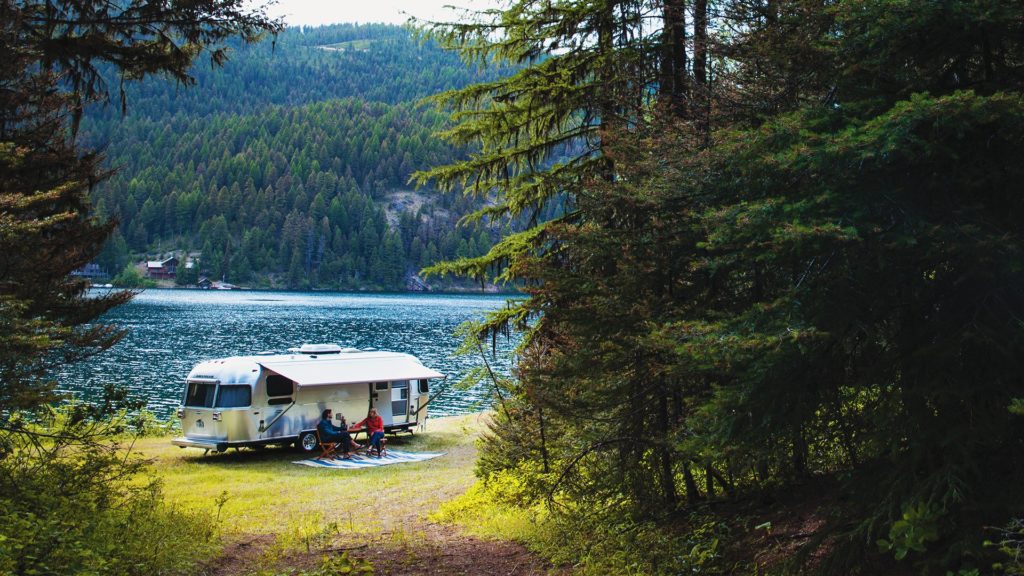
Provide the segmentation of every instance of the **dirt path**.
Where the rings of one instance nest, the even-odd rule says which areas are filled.
[[[369,544],[367,548],[350,552],[353,556],[365,558],[372,562],[378,574],[401,576],[423,574],[474,575],[510,576],[515,575],[542,575],[548,573],[548,567],[521,545],[505,541],[487,541],[462,535],[454,528],[425,522],[411,533],[407,541],[395,544],[387,542],[387,535],[383,535],[382,541]]]
[[[308,569],[319,565],[324,555],[342,554],[344,550],[353,558],[369,560],[374,568],[374,574],[380,576],[444,575],[531,576],[560,572],[547,565],[519,544],[505,541],[487,541],[463,535],[455,528],[420,520],[401,532],[375,534],[361,542],[345,538],[333,541],[327,549],[288,555],[280,560],[278,567],[280,573],[288,574],[288,570]],[[206,568],[205,574],[212,576],[246,576],[268,568],[264,554],[274,543],[274,535],[253,535],[241,537],[226,547],[223,554]]]

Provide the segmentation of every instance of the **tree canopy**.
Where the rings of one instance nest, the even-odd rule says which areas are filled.
[[[280,29],[280,24],[267,18],[259,7],[245,7],[240,0],[216,0],[196,2],[45,2],[6,0],[0,2],[0,87],[0,220],[2,227],[0,303],[5,330],[0,343],[0,400],[7,416],[13,410],[34,408],[54,398],[44,377],[48,366],[75,359],[111,345],[120,337],[116,328],[92,323],[104,311],[130,298],[129,294],[86,299],[86,283],[69,275],[97,255],[117,222],[93,217],[87,192],[109,175],[96,153],[80,147],[69,128],[76,124],[86,103],[108,97],[108,89],[97,68],[102,63],[112,64],[126,80],[164,73],[187,84],[192,61],[207,51],[216,65],[225,58],[223,40],[236,35],[249,42]]]
[[[0,0],[0,527],[0,572],[14,574],[112,574],[174,572],[190,569],[212,537],[207,519],[165,505],[158,484],[138,479],[144,463],[117,443],[127,430],[123,412],[140,408],[111,388],[89,403],[54,406],[62,398],[53,379],[53,370],[115,344],[123,332],[98,320],[105,311],[132,298],[132,292],[90,297],[87,282],[71,274],[97,256],[118,222],[93,214],[88,192],[110,175],[99,154],[74,137],[84,106],[109,96],[98,66],[112,65],[125,80],[162,73],[188,84],[193,60],[207,51],[216,65],[226,56],[221,42],[235,34],[250,42],[280,27],[249,3],[233,0],[92,2]]]
[[[525,284],[531,297],[479,327],[481,334],[515,320],[528,327],[517,383],[504,383],[506,403],[480,461],[483,476],[511,473],[533,488],[534,497],[582,515],[627,511],[632,520],[673,526],[706,501],[741,501],[750,495],[813,485],[832,487],[820,513],[823,523],[802,554],[827,540],[825,567],[835,573],[871,569],[879,548],[919,563],[924,571],[990,568],[982,526],[1003,524],[1021,512],[1021,421],[1019,417],[1022,296],[1018,190],[1022,139],[1022,11],[1018,2],[968,0],[928,4],[860,0],[835,2],[619,3],[607,2],[516,2],[476,24],[440,26],[439,32],[474,59],[486,44],[497,56],[538,59],[504,84],[483,85],[440,99],[456,106],[454,137],[477,141],[489,155],[427,173],[443,181],[456,175],[508,200],[502,206],[516,214],[537,198],[568,195],[571,214],[499,243],[486,258],[449,263],[440,270],[511,276]],[[544,107],[563,107],[561,119],[590,120],[601,146],[583,148],[582,161],[597,166],[532,197],[522,183],[549,178],[561,164],[520,161],[530,139],[503,134],[572,134],[567,125],[545,122]],[[602,64],[577,76],[542,75],[577,54],[558,32],[580,30],[609,12],[645,15],[641,20],[619,20],[605,55],[599,32],[575,47]],[[600,118],[620,120],[605,126],[562,92],[606,78],[615,71],[639,92],[611,91]],[[543,443],[522,445],[524,429]]]

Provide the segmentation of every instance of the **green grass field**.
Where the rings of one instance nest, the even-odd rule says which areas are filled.
[[[286,534],[312,524],[337,523],[338,534],[372,532],[402,532],[403,525],[416,523],[443,503],[464,492],[474,482],[473,465],[476,455],[475,440],[483,427],[484,413],[429,420],[425,432],[389,438],[389,446],[396,449],[415,451],[445,451],[446,455],[433,460],[361,470],[326,470],[293,464],[306,456],[294,449],[233,450],[226,453],[205,455],[199,449],[181,449],[170,444],[170,437],[146,438],[136,441],[134,450],[154,462],[150,472],[163,482],[166,499],[172,504],[217,515],[220,502],[219,522],[225,534]]]

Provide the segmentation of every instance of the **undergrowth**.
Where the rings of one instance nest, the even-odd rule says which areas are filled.
[[[0,428],[0,574],[172,575],[193,573],[196,564],[213,556],[220,547],[219,525],[212,514],[165,503],[162,483],[151,477],[148,463],[130,451],[123,441],[130,425],[123,413],[113,417],[99,417],[88,407],[71,405],[45,412],[30,419],[14,413]]]
[[[726,568],[720,549],[728,535],[727,527],[709,516],[694,514],[685,520],[686,531],[671,532],[650,523],[633,522],[611,503],[600,509],[587,509],[567,503],[553,504],[543,501],[530,504],[523,500],[524,486],[510,471],[492,473],[472,486],[465,494],[444,504],[430,517],[431,521],[457,525],[471,534],[483,538],[516,540],[555,565],[572,566],[576,575],[597,576],[611,573],[625,575],[672,575],[684,573],[715,574],[733,573],[736,567]]]
[[[367,574],[373,574],[373,566],[368,560],[351,558],[346,550],[337,555],[331,548],[344,528],[337,522],[325,522],[321,513],[316,513],[290,523],[286,529],[278,535],[274,544],[266,549],[261,556],[260,564],[266,567],[256,572],[253,576],[325,576]],[[295,554],[311,554],[318,553],[323,554],[320,564],[314,569],[298,569],[286,567],[289,557]]]

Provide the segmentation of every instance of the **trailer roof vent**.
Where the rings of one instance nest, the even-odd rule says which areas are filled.
[[[356,353],[361,352],[361,350],[357,348],[349,347],[340,350],[341,353]]]
[[[288,351],[293,353],[306,354],[336,354],[341,352],[342,348],[335,344],[304,344],[298,348],[289,348]]]

